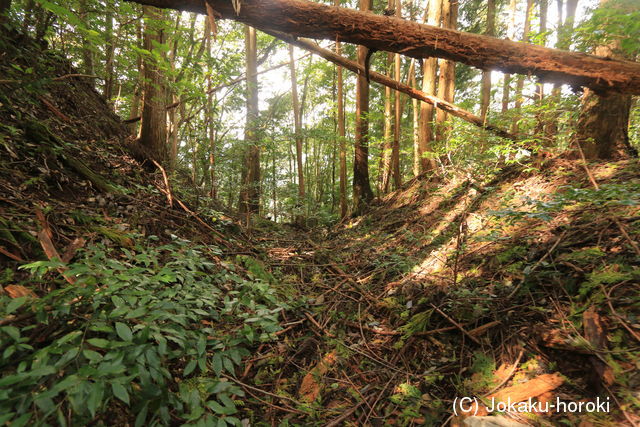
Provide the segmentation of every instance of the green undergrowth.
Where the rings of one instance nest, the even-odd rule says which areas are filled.
[[[197,245],[175,237],[169,243],[160,244],[155,237],[136,236],[136,245],[128,249],[93,244],[84,249],[73,263],[67,265],[57,260],[32,262],[21,267],[32,274],[20,283],[32,289],[42,289],[55,283],[54,289],[39,298],[27,296],[13,299],[0,294],[0,316],[4,319],[0,331],[0,424],[23,425],[166,425],[179,423],[220,426],[242,424],[237,416],[244,392],[229,379],[255,345],[272,339],[279,328],[279,312],[289,307],[287,303],[279,299],[266,281],[246,273],[238,264],[215,262],[220,252],[216,246]]]

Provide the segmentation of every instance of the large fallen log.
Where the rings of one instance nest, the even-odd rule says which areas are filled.
[[[343,41],[418,58],[433,56],[453,60],[485,70],[498,70],[508,73],[534,75],[539,77],[542,81],[564,83],[577,87],[587,86],[600,94],[615,92],[640,95],[640,63],[565,51],[426,25],[398,18],[320,4],[305,0],[208,0],[217,17],[239,21],[261,30],[279,31],[297,36]],[[206,14],[205,0],[127,0],[147,5]]]
[[[430,104],[454,116],[462,119],[501,137],[513,140],[518,139],[514,135],[505,130],[491,124],[484,122],[481,117],[477,116],[472,113],[442,99],[425,93],[374,71],[369,71],[369,79],[408,95],[411,97]],[[311,40],[302,38],[296,38],[286,34],[273,31],[265,31],[268,33],[285,41],[308,51],[315,53],[328,60],[362,76],[366,74],[363,66],[356,62],[345,58],[327,49],[322,48]]]

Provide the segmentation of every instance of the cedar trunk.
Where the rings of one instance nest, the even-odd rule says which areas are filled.
[[[360,214],[366,206],[373,198],[373,193],[370,186],[368,163],[368,151],[369,137],[368,133],[369,95],[369,84],[364,75],[358,75],[356,90],[356,112],[355,135],[354,160],[353,191],[354,214]],[[358,46],[358,61],[359,65],[364,66],[368,49],[363,46]],[[370,0],[360,0],[360,9],[366,11],[370,9]]]
[[[146,56],[143,62],[144,87],[143,94],[143,104],[139,142],[142,154],[146,157],[156,161],[161,164],[166,164],[168,157],[166,141],[166,116],[164,106],[165,95],[164,90],[164,77],[156,61]],[[153,50],[154,42],[162,44],[164,37],[162,29],[158,28],[158,21],[162,16],[162,12],[152,7],[144,7],[144,15],[148,18],[145,22],[144,35],[144,48],[149,51]]]
[[[601,159],[606,160],[625,156],[630,154],[637,155],[634,149],[630,146],[628,133],[630,109],[632,104],[632,96],[625,94],[614,94],[603,98],[587,88],[583,94],[582,105],[576,132],[576,138],[584,154],[587,159]],[[619,40],[614,40],[609,45],[599,46],[594,50],[596,54],[608,57],[621,58],[620,44]],[[600,0],[601,8],[608,0]]]
[[[246,57],[247,111],[245,130],[245,144],[244,163],[241,178],[241,185],[239,201],[239,214],[247,215],[247,225],[250,219],[250,215],[259,213],[260,189],[260,149],[256,129],[259,112],[257,69],[257,46],[256,29],[246,25],[245,30]]]

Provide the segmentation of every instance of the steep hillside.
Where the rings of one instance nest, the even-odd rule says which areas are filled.
[[[244,392],[229,376],[257,344],[274,338],[280,311],[288,306],[265,281],[254,251],[239,228],[230,218],[208,205],[197,207],[171,185],[160,171],[148,173],[128,154],[127,131],[89,81],[57,55],[24,36],[0,29],[0,202],[0,425],[171,425],[189,422],[210,425],[241,424],[237,416]]]
[[[322,403],[318,419],[354,420],[356,425],[395,423],[402,425],[439,425],[450,416],[455,398],[485,396],[537,402],[585,402],[599,398],[610,403],[606,412],[563,413],[560,409],[541,413],[506,413],[515,422],[537,425],[629,425],[638,421],[638,369],[640,254],[637,243],[640,232],[640,167],[637,161],[588,165],[593,184],[581,162],[556,159],[538,169],[515,165],[484,181],[456,180],[446,183],[416,178],[380,202],[371,212],[334,231],[321,242],[284,236],[280,247],[271,251],[272,257],[280,257],[289,278],[302,277],[306,283],[298,290],[317,306],[309,315],[313,336],[300,327],[297,343],[287,359],[290,365],[269,375],[259,370],[258,376],[279,385],[275,389],[313,398]],[[300,363],[320,378],[307,389],[299,390]],[[504,425],[505,420],[474,418],[464,421],[456,416],[452,425]]]

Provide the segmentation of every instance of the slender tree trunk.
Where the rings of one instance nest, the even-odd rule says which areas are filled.
[[[161,70],[154,59],[147,57],[143,60],[144,79],[143,106],[139,142],[143,155],[162,164],[166,164],[168,157],[166,142],[166,118],[164,100],[165,96],[164,89],[164,77]],[[154,7],[144,7],[144,15],[146,16],[144,34],[144,48],[150,52],[154,50],[154,42],[162,44],[164,40],[163,30],[159,28],[162,12]]]
[[[490,107],[491,99],[491,70],[486,70],[482,72],[481,89],[480,112],[480,116],[485,122]],[[496,7],[495,0],[487,0],[487,15],[485,35],[493,37],[495,34],[495,21]],[[540,0],[544,2],[545,0]]]
[[[217,123],[215,119],[216,114],[213,107],[214,103],[214,95],[212,77],[215,69],[209,64],[209,71],[207,79],[207,119],[209,134],[209,167],[210,189],[209,194],[212,199],[216,201],[218,192],[216,173],[216,155]],[[209,30],[207,33],[207,52],[209,58],[212,54],[212,45],[210,32],[211,28],[205,28],[205,31]]]
[[[277,185],[276,162],[276,153],[274,148],[274,152],[272,154],[272,179],[273,187],[272,191],[273,207],[273,222],[277,222],[278,211],[277,206]]]
[[[344,96],[343,74],[343,70],[341,66],[337,65],[337,106],[339,149],[339,185],[340,215],[342,219],[348,215],[347,195],[347,183],[346,138]],[[341,56],[341,44],[339,40],[336,41],[336,54]],[[336,0],[338,7],[340,0]]]
[[[303,170],[302,137],[301,113],[299,105],[296,72],[293,46],[289,45],[291,84],[291,89],[293,110],[294,122],[294,136],[296,147],[296,157],[298,168],[298,201],[297,205],[300,210],[305,204],[305,184]],[[304,218],[300,217],[298,222],[303,222]]]
[[[578,3],[578,0],[567,0],[566,7],[566,17],[563,23],[563,0],[557,0],[558,16],[558,23],[556,49],[569,49],[571,40],[570,36],[573,29],[573,23]],[[550,140],[558,133],[558,120],[559,114],[555,112],[551,113],[547,127],[547,134]],[[552,96],[556,102],[560,102],[561,92],[561,84],[555,83],[552,92]]]
[[[394,180],[394,184],[396,189],[400,188],[402,184],[402,178],[400,170],[400,148],[401,126],[402,110],[401,103],[402,97],[401,92],[397,91],[395,93],[395,106],[394,111],[395,115],[394,126],[394,133],[391,156],[391,161]],[[394,56],[394,79],[397,81],[401,81],[401,55],[397,52]],[[401,0],[395,0],[396,17],[402,18],[402,4]]]
[[[242,181],[239,202],[239,213],[247,216],[247,224],[250,224],[250,215],[259,213],[260,193],[260,149],[256,126],[259,114],[257,68],[257,41],[255,28],[245,25],[246,65],[247,91],[247,113],[245,129],[245,143],[244,166],[242,172]]]
[[[432,144],[434,137],[433,124],[434,106],[427,103],[421,103],[420,112],[420,135],[418,151],[420,173],[426,172],[435,168],[435,163],[432,156]],[[436,95],[437,69],[437,58],[431,57],[424,60],[423,71],[422,92],[431,95]],[[442,0],[429,0],[428,5],[428,17],[427,21],[429,25],[436,26],[440,24],[442,8]]]
[[[523,92],[525,77],[524,75],[519,75],[517,79],[516,88],[515,102],[514,102],[516,113],[513,120],[511,128],[511,133],[517,134],[519,130],[519,122],[521,114],[521,109],[523,101]],[[533,4],[533,0],[527,0],[526,5],[522,40],[526,43],[528,42],[529,38],[531,15]]]
[[[540,24],[539,30],[541,34],[545,34],[547,30],[547,24],[548,0],[539,0]],[[536,135],[541,135],[544,131],[544,127],[546,120],[544,113],[538,112],[536,115]],[[537,102],[541,104],[544,99],[544,83],[540,82],[536,86],[536,90],[535,97]],[[542,45],[545,46],[546,44],[546,35],[544,35],[542,41]]]
[[[452,103],[454,102],[455,84],[455,62],[450,60],[444,60],[440,59],[440,72],[438,90],[438,97]],[[443,27],[455,30],[457,28],[458,10],[458,0],[442,0],[442,23]],[[436,140],[440,145],[444,146],[448,132],[446,122],[448,114],[440,109],[436,109],[436,124],[435,128]]]
[[[596,95],[592,90],[586,89],[583,94],[580,115],[578,121],[575,137],[587,159],[599,159],[606,160],[633,155],[637,157],[638,153],[630,145],[628,132],[630,112],[632,101],[631,95],[621,94],[614,94],[604,97]],[[611,58],[623,59],[624,55],[620,48],[620,40],[615,40],[606,45],[596,47],[594,54]],[[609,0],[600,0],[600,7],[604,7]],[[613,6],[619,9],[624,6]],[[627,11],[621,8],[621,12]]]
[[[510,0],[509,13],[509,21],[507,34],[507,38],[511,40],[515,39],[515,21],[517,4],[517,0]],[[509,108],[510,96],[511,74],[507,73],[504,76],[502,98],[502,113],[505,113]]]
[[[393,124],[393,93],[391,87],[385,87],[384,108],[384,134],[382,144],[380,168],[379,193],[385,193],[389,191],[389,185],[392,172],[392,151],[394,131]],[[386,69],[388,74],[391,67],[393,58],[393,54],[389,53],[387,55],[387,65]]]
[[[356,113],[355,136],[354,163],[353,188],[353,193],[354,213],[359,215],[373,198],[373,193],[370,186],[368,162],[368,150],[369,136],[368,132],[369,112],[369,84],[364,75],[359,75],[357,79],[356,94]],[[358,64],[364,66],[368,49],[363,46],[358,46]],[[370,10],[371,4],[371,0],[359,0],[360,10],[365,11]]]
[[[411,98],[412,102],[412,107],[413,116],[412,127],[413,153],[413,174],[415,178],[421,173],[420,169],[420,154],[419,150],[420,138],[420,107],[421,103],[415,98]],[[414,89],[418,87],[416,78],[415,66],[410,71],[411,85]]]
[[[103,90],[103,94],[107,101],[111,106],[111,98],[113,97],[114,77],[114,62],[115,42],[113,32],[113,25],[114,17],[112,1],[106,1],[105,28],[105,38],[106,42],[105,59],[105,80]]]
[[[85,73],[90,75],[94,75],[94,70],[93,53],[91,49],[91,44],[83,34],[82,39],[82,46],[83,68]],[[86,26],[87,23],[87,17],[88,13],[87,8],[87,0],[79,0],[79,14],[81,19]]]
[[[137,59],[136,59],[138,74],[130,108],[130,118],[138,118],[140,115],[141,94],[144,82],[144,70],[142,58],[141,54],[137,54]],[[139,21],[136,26],[137,46],[144,49],[144,45],[142,33],[142,26]],[[139,127],[138,120],[129,124],[130,133],[138,137],[139,139]]]

